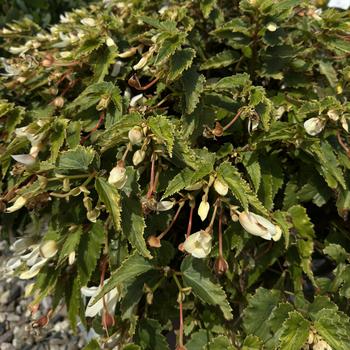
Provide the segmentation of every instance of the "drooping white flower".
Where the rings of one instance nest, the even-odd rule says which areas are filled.
[[[28,270],[21,273],[19,276],[20,279],[26,279],[24,280],[30,279],[34,277],[38,274],[40,270],[45,264],[47,260],[48,259],[41,259]]]
[[[52,257],[55,256],[58,250],[57,244],[55,240],[47,240],[42,243],[39,248],[40,254],[43,258],[47,259]]]
[[[118,76],[120,72],[122,65],[123,67],[123,62],[119,60],[117,60],[114,64],[112,69],[111,76],[114,77]]]
[[[259,215],[249,212],[243,212],[239,214],[239,221],[243,228],[249,233],[253,235],[262,237],[264,239],[269,240],[273,239],[274,241],[278,241],[281,237],[282,232],[280,227],[277,225],[275,225],[265,218]]]
[[[215,179],[214,184],[214,188],[218,194],[222,196],[226,196],[228,192],[228,186],[225,182],[221,181],[223,180]]]
[[[85,312],[85,317],[93,317],[98,314],[102,314],[103,308],[103,298],[101,298],[94,304],[95,298],[101,291],[102,287],[101,285],[97,287],[81,287],[81,293],[85,296],[91,298],[88,303]],[[114,314],[116,304],[120,298],[120,292],[117,286],[105,294],[104,298],[107,306],[107,310],[110,314]],[[107,283],[109,279],[105,279],[104,283]]]
[[[143,131],[141,127],[137,126],[136,126],[129,130],[128,135],[129,140],[132,145],[139,144],[142,142],[143,138]]]
[[[156,204],[156,210],[159,211],[166,211],[172,209],[174,207],[175,203],[174,201],[161,201]]]
[[[183,245],[183,248],[189,253],[193,256],[197,258],[204,258],[209,255],[212,245],[212,236],[207,231],[203,230],[194,233],[187,237]]]
[[[210,205],[209,204],[206,200],[202,200],[198,208],[198,214],[203,222],[206,218],[208,214],[210,209]]]
[[[92,27],[96,26],[96,21],[92,18],[88,17],[90,18],[83,18],[80,22],[84,25]]]
[[[339,8],[345,10],[347,10],[350,6],[350,0],[330,0],[327,6],[330,8]]]
[[[304,122],[304,127],[307,133],[312,136],[315,136],[321,132],[324,128],[326,124],[326,121],[322,119],[317,117],[314,117],[309,119]]]
[[[16,211],[20,209],[26,204],[27,200],[25,197],[21,196],[17,198],[13,205],[7,208],[6,211],[7,213],[11,213]]]
[[[120,165],[116,165],[111,171],[108,180],[109,183],[115,186],[119,189],[121,189],[125,184],[127,180],[127,176],[125,167]]]
[[[143,98],[143,94],[139,94],[137,95],[132,97],[130,101],[130,107],[136,107],[140,102],[141,104],[141,102]]]
[[[30,166],[35,164],[36,160],[32,155],[28,154],[19,154],[17,155],[11,155],[12,158],[19,163],[24,164],[22,165]]]

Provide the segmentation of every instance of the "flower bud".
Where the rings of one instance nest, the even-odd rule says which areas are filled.
[[[224,130],[222,126],[219,122],[216,122],[215,124],[215,128],[211,130],[212,134],[217,137],[221,137],[223,134]]]
[[[328,111],[327,114],[330,119],[334,121],[337,121],[339,119],[339,115],[336,110],[332,110],[332,109]]]
[[[96,21],[92,18],[83,18],[80,22],[84,25],[92,27],[96,26]]]
[[[137,150],[134,154],[132,159],[134,166],[136,166],[140,164],[144,159],[146,154],[145,151],[141,150]]]
[[[137,64],[133,66],[133,69],[136,70],[142,69],[147,63],[148,59],[148,55],[144,55],[146,56],[143,56]]]
[[[122,58],[126,58],[134,56],[136,54],[138,47],[133,47],[129,49],[128,50],[123,52],[123,53],[118,54],[118,57]]]
[[[17,162],[26,166],[30,166],[35,164],[36,160],[32,155],[28,154],[20,154],[16,155],[11,155],[12,158]]]
[[[104,310],[102,316],[102,324],[105,329],[107,329],[115,325],[115,320],[114,316],[109,313],[108,311]]]
[[[160,240],[157,236],[151,235],[153,236],[148,237],[147,241],[149,246],[154,248],[158,248],[161,247],[161,244]]]
[[[47,54],[44,59],[43,59],[41,63],[43,67],[48,68],[52,66],[54,62],[55,61],[53,56],[51,54]]]
[[[271,32],[275,32],[276,31],[278,27],[277,26],[274,22],[270,22],[266,25],[266,29]]]
[[[53,105],[59,108],[62,108],[63,107],[65,102],[63,97],[61,96],[56,97],[53,101]]]
[[[125,167],[120,163],[112,169],[109,176],[108,181],[111,184],[115,186],[119,189],[121,189],[125,184],[127,180],[127,176]]]
[[[56,241],[54,240],[49,240],[44,242],[40,245],[40,246],[39,250],[42,257],[47,259],[52,257],[55,256],[58,250]]]
[[[116,46],[115,42],[114,41],[111,37],[108,37],[106,40],[106,45],[109,47]]]
[[[210,206],[208,202],[204,200],[202,200],[199,206],[198,210],[198,214],[200,217],[203,222],[206,218],[209,212],[210,208]]]
[[[306,131],[309,135],[314,136],[318,134],[324,129],[326,122],[326,121],[317,117],[313,117],[315,118],[311,118],[304,122],[304,127]]]
[[[343,115],[342,114],[340,121],[343,128],[346,132],[350,132],[349,131],[348,123],[345,116]]]
[[[68,258],[68,263],[69,265],[73,265],[73,264],[75,261],[76,254],[75,251],[73,251],[69,253]]]
[[[223,180],[215,179],[214,184],[214,188],[218,194],[222,196],[226,196],[228,192],[228,188],[227,184],[222,181]]]
[[[221,275],[225,274],[228,269],[228,264],[224,257],[222,256],[218,256],[216,260],[214,265],[214,269],[216,274],[221,276]]]
[[[128,136],[129,140],[132,145],[139,144],[142,142],[143,138],[143,132],[141,127],[135,126],[129,131]]]

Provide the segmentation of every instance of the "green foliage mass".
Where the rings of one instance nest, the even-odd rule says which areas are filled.
[[[268,0],[115,1],[109,0],[67,13],[58,23],[45,30],[28,18],[7,24],[1,29],[1,48],[7,55],[1,59],[0,94],[0,214],[2,239],[11,239],[13,255],[6,267],[8,271],[33,282],[30,293],[34,306],[50,295],[53,299],[52,316],[64,303],[73,329],[79,324],[99,335],[85,349],[109,348],[153,350],[171,349],[168,341],[175,332],[177,349],[200,350],[209,349],[274,350],[323,349],[346,350],[350,349],[350,246],[348,216],[350,205],[350,146],[348,128],[350,117],[350,40],[349,12],[323,7],[322,1]]]

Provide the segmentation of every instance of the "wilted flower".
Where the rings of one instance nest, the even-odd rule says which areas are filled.
[[[269,240],[273,239],[274,241],[278,241],[281,237],[282,232],[279,226],[272,223],[268,220],[261,216],[250,212],[243,212],[239,214],[239,221],[240,223],[246,231],[253,235],[262,237],[264,239]]]
[[[217,179],[215,179],[214,184],[214,188],[218,194],[222,196],[226,196],[228,192],[228,187],[226,183],[221,180]]]
[[[228,264],[226,260],[223,256],[218,256],[216,260],[215,261],[214,265],[214,269],[216,273],[216,274],[221,275],[225,274],[228,269]]]
[[[314,136],[320,133],[324,128],[326,124],[326,121],[322,119],[317,117],[314,117],[309,119],[304,122],[304,127],[306,131],[309,135]]]
[[[101,285],[97,287],[81,287],[81,294],[87,297],[91,297],[85,311],[85,317],[93,317],[98,314],[102,314],[104,307],[103,302],[103,297],[106,303],[107,310],[110,314],[114,314],[115,309],[116,305],[120,298],[120,292],[118,288],[114,288],[106,294],[95,303],[94,302],[95,297],[101,292],[102,288]],[[109,279],[107,279],[103,282],[107,283]]]
[[[187,237],[183,245],[183,248],[189,253],[193,256],[197,258],[204,258],[209,255],[212,245],[212,236],[207,231],[203,230],[194,233]]]
[[[115,186],[119,189],[121,189],[125,184],[127,180],[127,176],[125,167],[123,165],[119,164],[113,168],[110,173],[108,180],[109,183]]]
[[[153,235],[152,235],[148,237],[147,242],[150,247],[157,248],[161,247],[161,241],[157,236]]]
[[[200,217],[203,222],[206,218],[208,214],[210,209],[210,205],[209,204],[206,200],[202,200],[199,206],[198,210],[198,214]]]
[[[132,159],[134,166],[136,166],[140,164],[144,159],[146,154],[145,151],[141,150],[137,150],[134,154]]]
[[[129,131],[128,136],[129,140],[132,145],[139,144],[140,144],[143,139],[143,131],[141,127],[137,126],[135,126]]]

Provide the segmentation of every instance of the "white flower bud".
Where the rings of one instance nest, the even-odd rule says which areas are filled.
[[[249,233],[253,235],[262,237],[264,239],[269,240],[273,239],[274,241],[278,241],[281,237],[282,232],[280,227],[277,225],[275,225],[268,220],[261,216],[250,212],[243,212],[239,214],[239,221],[243,228]]]
[[[343,115],[342,114],[340,121],[343,128],[346,132],[349,132],[348,123],[345,116]]]
[[[206,218],[209,212],[210,208],[210,206],[208,202],[204,200],[202,200],[199,206],[198,210],[198,214],[200,217],[203,222]]]
[[[125,167],[120,165],[116,165],[111,171],[108,180],[109,183],[115,186],[119,189],[121,189],[125,184],[127,180],[127,176]]]
[[[47,259],[52,257],[55,256],[58,250],[57,244],[55,240],[49,240],[44,242],[40,245],[40,246],[39,250],[42,257]]]
[[[117,60],[113,66],[111,74],[112,77],[115,77],[119,75],[122,65],[123,67],[123,62],[119,60],[118,61]]]
[[[68,258],[68,263],[69,265],[73,265],[73,264],[75,261],[76,254],[75,251],[73,251],[69,253]]]
[[[327,114],[330,119],[334,121],[337,121],[339,118],[339,113],[338,115],[337,111],[331,109],[331,110],[328,111]]]
[[[214,184],[214,188],[218,194],[222,196],[226,196],[228,192],[228,188],[227,184],[222,181],[223,180],[215,179]]]
[[[143,94],[139,94],[137,95],[132,97],[130,101],[130,107],[134,107],[138,105],[142,101],[143,97]]]
[[[21,196],[17,198],[13,205],[7,208],[6,211],[7,213],[11,213],[20,209],[26,204],[27,200],[25,197]]]
[[[138,47],[133,47],[128,50],[123,52],[117,55],[121,58],[127,58],[133,56],[134,56],[138,49]]]
[[[146,56],[143,56],[137,64],[133,66],[133,69],[136,70],[142,69],[147,63],[148,59],[148,55],[144,55]]]
[[[143,138],[143,131],[141,127],[135,126],[129,131],[128,136],[129,140],[132,145],[139,144],[142,142]]]
[[[276,31],[278,27],[277,26],[274,22],[269,22],[266,27],[268,31],[273,32],[275,32]]]
[[[36,160],[34,157],[28,154],[19,154],[17,155],[11,155],[12,158],[19,163],[24,164],[22,165],[30,166],[35,164]]]
[[[197,258],[204,258],[209,255],[212,245],[212,237],[207,231],[203,230],[194,233],[187,237],[183,245],[183,248],[189,253],[193,256]]]
[[[21,279],[26,279],[24,280],[30,279],[36,276],[39,272],[42,266],[46,264],[47,259],[42,259],[37,263],[33,265],[30,269],[20,274],[19,277]]]
[[[314,117],[309,119],[304,122],[304,127],[306,131],[309,135],[314,136],[318,134],[324,129],[326,122],[326,121],[317,117]]]
[[[174,207],[175,203],[174,201],[161,201],[157,203],[156,208],[157,211],[166,211],[172,209]]]
[[[144,159],[146,154],[145,151],[141,150],[137,150],[134,154],[132,159],[134,166],[136,166],[140,164]]]
[[[116,46],[115,42],[114,41],[111,37],[108,37],[106,40],[106,45],[109,47]]]
[[[323,340],[322,340],[318,341],[319,342],[313,344],[313,350],[332,350],[332,347],[325,341]]]

